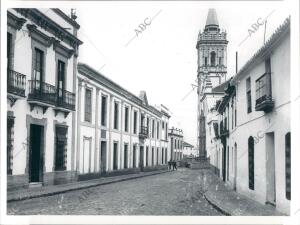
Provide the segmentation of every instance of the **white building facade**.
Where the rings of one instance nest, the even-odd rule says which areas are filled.
[[[170,160],[173,161],[177,161],[182,159],[183,157],[183,131],[180,129],[172,127],[173,128],[169,129],[169,146],[171,154]]]
[[[139,97],[131,93],[106,77],[96,71],[87,65],[78,63],[78,84],[77,91],[78,95],[77,104],[77,121],[76,130],[77,134],[76,147],[76,170],[80,178],[84,179],[106,175],[133,173],[140,171],[146,171],[165,168],[170,157],[170,153],[168,149],[168,137],[167,130],[170,116],[166,107],[162,106],[158,109],[148,104],[147,97],[145,92],[141,92]]]
[[[75,123],[75,96],[76,66],[79,46],[83,43],[76,37],[79,25],[71,18],[58,9],[20,9],[16,8],[7,10],[7,173],[8,189],[22,188],[34,185],[44,185],[70,182],[73,178],[73,142],[75,135],[73,127]]]
[[[275,32],[270,38],[232,79],[225,89],[225,96],[217,103],[216,108],[218,111],[219,123],[215,130],[216,136],[212,141],[216,145],[211,162],[218,170],[220,176],[238,192],[243,194],[263,204],[275,205],[276,209],[286,214],[290,214],[291,184],[291,141],[290,118],[290,21],[289,17]]]
[[[198,157],[199,153],[199,151],[198,150],[194,148],[194,146],[184,141],[183,144],[183,158],[187,157],[191,157],[195,158]]]

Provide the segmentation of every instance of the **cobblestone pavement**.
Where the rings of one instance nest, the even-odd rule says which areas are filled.
[[[211,206],[205,199],[201,193],[202,186],[200,181],[199,170],[193,170],[181,168],[177,171],[131,180],[74,191],[56,195],[8,203],[7,210],[7,214],[24,215],[56,215],[60,214],[67,215],[223,215]]]

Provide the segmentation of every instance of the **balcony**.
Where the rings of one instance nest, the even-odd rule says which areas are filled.
[[[148,128],[149,127],[142,126],[140,127],[139,138],[143,140],[147,138],[148,138],[148,133],[149,135]]]
[[[218,140],[219,137],[219,127],[218,123],[213,123],[213,125],[215,136]]]
[[[22,74],[10,69],[7,69],[7,89],[8,95],[7,95],[11,102],[11,107],[15,103],[17,99],[24,97],[25,97],[26,79],[26,75]]]
[[[65,118],[71,111],[75,111],[75,94],[66,90],[60,89],[56,89],[58,88],[54,86],[44,82],[37,80],[29,80],[29,88],[28,101],[31,107],[31,110],[33,110],[34,106],[39,106],[43,108],[43,112],[44,114],[48,107],[53,107],[55,112],[55,116],[56,116],[58,112],[63,112],[65,114]]]
[[[43,109],[43,113],[45,113],[45,112],[49,106],[55,106],[57,98],[56,97],[57,93],[56,92],[56,87],[47,83],[37,80],[29,80],[29,91],[28,98],[27,100],[30,105],[31,111],[33,110],[34,106],[41,106]]]
[[[272,99],[271,86],[271,74],[269,73],[264,73],[260,78],[256,80],[256,101],[255,110],[258,111],[263,111],[267,113],[271,111],[273,111],[272,110],[274,106],[274,100]]]
[[[64,113],[66,118],[69,112],[74,111],[75,111],[75,94],[71,92],[62,89],[58,89],[56,107],[54,108],[55,112],[55,114],[56,116],[59,111]]]
[[[227,127],[227,118],[225,118],[225,122],[223,125],[223,121],[221,121],[220,126],[220,136],[223,137],[221,136],[225,137],[223,136],[229,136],[229,131]]]

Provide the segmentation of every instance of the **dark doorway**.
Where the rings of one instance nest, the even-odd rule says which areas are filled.
[[[226,153],[226,141],[227,140],[223,141],[222,156],[222,178],[225,183],[226,180],[226,166],[227,168],[226,163],[227,156]]]
[[[106,141],[101,141],[101,147],[100,145],[101,153],[101,173],[106,173]]]
[[[133,168],[136,168],[136,145],[134,145],[133,148]]]
[[[142,146],[140,146],[140,158],[139,162],[140,160],[139,165],[142,172],[144,165],[144,147]]]
[[[118,168],[118,143],[114,143],[113,146],[113,170],[117,170]]]
[[[249,189],[254,190],[254,159],[254,140],[252,136],[248,138],[248,167]]]
[[[128,167],[128,144],[125,144],[124,147],[124,169],[127,169]]]
[[[44,128],[43,126],[31,124],[30,127],[30,152],[29,165],[30,163],[29,178],[30,182],[40,182],[42,181],[43,167],[42,153],[43,149],[43,140]]]

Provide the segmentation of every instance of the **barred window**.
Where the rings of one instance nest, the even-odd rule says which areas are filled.
[[[13,148],[14,130],[14,117],[10,116],[8,116],[7,121],[7,175],[11,175],[12,174],[13,160]]]
[[[60,126],[58,124],[55,128],[55,170],[66,170],[67,158],[67,130],[68,128],[64,126]]]

